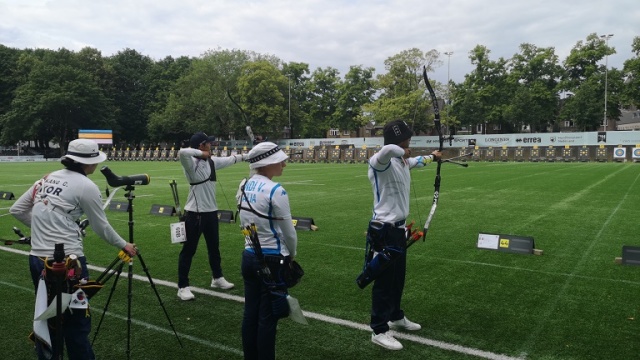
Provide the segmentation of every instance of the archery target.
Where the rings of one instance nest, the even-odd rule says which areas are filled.
[[[632,154],[633,158],[640,158],[640,148],[634,148]]]
[[[626,156],[626,148],[618,148],[614,149],[614,158],[625,158]]]

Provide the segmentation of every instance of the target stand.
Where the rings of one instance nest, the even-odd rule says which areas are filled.
[[[533,237],[525,236],[502,234],[479,233],[477,241],[477,248],[481,249],[512,253],[525,254],[542,255],[544,250],[535,249],[535,242]]]

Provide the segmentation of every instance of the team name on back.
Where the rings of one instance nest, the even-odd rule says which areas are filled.
[[[59,196],[63,189],[68,187],[68,183],[65,181],[60,184],[61,182],[60,180],[52,179],[46,178],[43,185],[38,192],[42,195],[52,195]]]

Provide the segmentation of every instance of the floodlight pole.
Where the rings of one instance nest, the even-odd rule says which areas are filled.
[[[453,53],[452,51],[444,52],[444,54],[448,56],[448,63],[447,82],[447,101],[451,100],[450,99],[450,85],[449,87],[450,79],[450,58]]]
[[[288,80],[288,113],[289,133],[289,138],[293,138],[293,133],[291,123],[291,74],[287,74]]]
[[[607,104],[608,82],[608,54],[606,54],[605,57],[605,81],[604,104],[604,110],[603,127],[604,131],[607,131],[608,124],[607,117]],[[605,40],[607,47],[607,52],[608,50],[608,42],[610,38],[614,36],[614,34],[608,34],[606,35],[601,35],[600,37]]]

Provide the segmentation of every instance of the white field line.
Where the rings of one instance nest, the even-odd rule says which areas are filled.
[[[395,337],[428,346],[440,348],[441,349],[492,360],[523,360],[523,357],[513,357],[472,348],[409,334],[394,332]],[[369,325],[354,322],[317,313],[307,311],[303,311],[304,315],[309,318],[358,330],[362,330],[370,334],[371,330]],[[191,286],[192,292],[198,293],[242,303],[244,302],[244,297],[214,291],[207,289]],[[153,278],[154,284],[177,289],[177,283]],[[28,256],[28,252],[26,251],[0,246],[0,250]],[[147,276],[133,274],[133,278],[141,281],[148,282]],[[100,272],[104,272],[105,268],[92,265],[88,265],[88,268]],[[163,332],[168,332],[173,333],[171,329],[157,327],[152,324],[149,328],[156,330],[161,328]],[[28,290],[32,293],[32,288]]]
[[[569,208],[569,204],[581,198],[586,195],[594,188],[614,177],[620,172],[630,168],[628,167],[623,167],[612,173],[598,181],[586,187],[566,198],[556,202],[549,206],[549,210],[545,213],[530,216],[528,219],[523,219],[520,223],[519,221],[520,226],[515,229],[524,228],[533,223],[537,222],[542,219],[548,216],[551,216],[556,213],[557,210],[561,210]]]
[[[568,290],[571,281],[573,277],[569,276],[566,279],[562,287],[557,293],[555,297],[552,301],[546,303],[546,309],[540,311],[538,318],[540,320],[535,328],[531,333],[528,340],[523,346],[523,350],[526,351],[533,346],[544,329],[549,319],[556,310],[560,299],[564,297]],[[580,269],[588,261],[588,257],[597,243],[598,243],[604,231],[615,216],[622,205],[626,200],[640,177],[640,175],[638,175],[630,186],[625,194],[620,200],[615,209],[612,211],[603,224],[601,228],[592,240],[580,259],[573,268],[571,273],[572,275]],[[617,172],[608,176],[597,184],[616,174]],[[588,187],[592,188],[593,186]]]
[[[243,350],[227,346],[219,343],[213,342],[189,335],[177,332],[179,338],[189,340],[211,348],[228,352],[241,357],[243,356]],[[167,328],[161,327],[139,320],[132,318],[131,322],[136,325],[158,332],[168,334],[175,337],[175,335],[172,330]],[[33,293],[33,289],[20,286],[0,280],[0,284],[9,287],[27,292]],[[127,317],[107,311],[105,314],[112,317],[125,321],[127,321]]]
[[[517,267],[500,265],[496,264],[473,261],[436,257],[425,255],[420,255],[421,258],[427,259],[431,259],[444,262],[449,262],[462,263],[472,265],[492,267],[503,269],[528,272],[554,276],[564,276],[570,278],[576,278],[588,280],[594,280],[607,282],[618,283],[633,285],[640,285],[640,281],[635,281],[625,280],[606,278],[578,275],[574,273],[563,273],[553,272]],[[331,247],[334,247],[364,252],[364,248],[350,246],[321,243],[314,242],[309,244]]]

